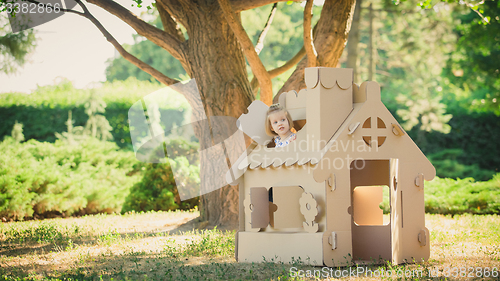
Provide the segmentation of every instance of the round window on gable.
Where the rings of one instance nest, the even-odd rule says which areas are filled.
[[[381,118],[377,117],[376,119],[374,118],[368,117],[364,122],[362,128],[364,129],[362,138],[366,145],[372,147],[372,142],[376,142],[378,147],[382,146],[386,139],[386,137],[382,131],[379,129],[385,129],[387,128],[384,122]],[[377,123],[372,125],[372,121]]]

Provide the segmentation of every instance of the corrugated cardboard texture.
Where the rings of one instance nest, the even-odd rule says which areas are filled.
[[[352,110],[353,106],[352,85],[352,70],[329,68],[309,68],[305,70],[306,83],[308,87],[307,94],[307,110],[306,114],[307,118],[309,143],[308,150],[319,150],[323,148],[347,117]]]
[[[301,196],[304,191],[300,186],[277,186],[272,188],[273,196],[273,203],[277,206],[277,210],[274,213],[274,228],[278,229],[285,228],[301,228],[304,221],[304,216],[301,214],[299,200]]]
[[[269,222],[269,197],[267,189],[264,187],[255,187],[250,189],[251,203],[250,202],[251,218],[251,224],[252,228],[264,228],[268,226]]]
[[[233,165],[233,176],[228,179],[240,184],[240,204],[244,204],[244,215],[239,216],[245,221],[240,224],[237,243],[238,261],[259,262],[277,256],[283,261],[290,261],[291,257],[305,259],[309,257],[319,265],[341,266],[357,260],[381,262],[379,259],[391,260],[394,264],[424,260],[428,259],[430,251],[429,233],[425,225],[424,194],[425,185],[422,180],[431,180],[435,175],[435,169],[382,103],[380,97],[380,86],[375,82],[365,82],[359,86],[352,83],[352,70],[319,67],[305,69],[306,90],[288,92],[280,96],[280,102],[288,108],[294,121],[306,119],[306,124],[298,131],[296,140],[283,148],[267,148],[263,139],[264,125],[254,120],[262,118],[267,106],[251,104],[248,115],[240,117],[246,134],[257,139],[257,144],[247,152],[248,156],[239,158]],[[298,216],[305,222],[304,216],[299,216],[291,206],[296,203],[300,191],[288,193],[286,187],[303,187],[303,193],[311,193],[317,204],[318,214],[310,224],[319,226],[316,233],[307,233],[304,227],[287,227],[296,225]],[[249,220],[254,220],[249,209],[251,190],[257,187],[267,190],[278,187],[273,196],[278,196],[273,205],[265,199],[264,192],[259,196],[259,208],[266,209],[259,212],[259,228],[252,227]],[[377,207],[381,200],[380,186],[390,189],[390,224],[381,225],[381,210]],[[283,206],[291,218],[282,218]],[[286,222],[286,227],[281,226],[279,220]],[[269,216],[274,223],[269,225]],[[273,213],[274,204],[278,209]]]
[[[322,248],[322,233],[270,233],[260,232],[256,233],[244,232],[237,233],[239,245],[238,250],[238,261],[243,262],[259,262],[270,261],[289,263],[296,261],[300,258],[305,264],[317,265],[319,266],[323,265]]]
[[[357,226],[353,224],[352,234],[353,260],[356,261],[363,261],[383,263],[386,260],[390,261],[392,252],[391,245],[391,229],[390,225],[372,226]]]

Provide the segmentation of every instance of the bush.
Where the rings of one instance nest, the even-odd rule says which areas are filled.
[[[125,212],[133,210],[138,211],[152,211],[182,209],[190,209],[197,205],[199,201],[198,197],[183,201],[180,200],[171,166],[174,166],[176,171],[183,172],[175,175],[179,181],[180,180],[187,186],[199,186],[199,159],[196,158],[199,145],[193,142],[189,142],[180,138],[177,138],[166,141],[166,146],[169,157],[167,163],[139,163],[134,166],[134,171],[143,170],[144,174],[142,180],[132,187],[121,212]],[[163,146],[158,149],[163,150]]]
[[[448,112],[453,114],[453,118],[448,122],[452,129],[447,135],[439,132],[419,132],[417,126],[408,132],[410,136],[424,153],[428,155],[441,152],[448,149],[453,149],[460,150],[462,153],[453,156],[457,163],[470,166],[476,166],[481,169],[488,171],[500,172],[500,147],[497,140],[500,138],[500,116],[496,116],[492,113],[471,113],[463,111],[458,111],[454,112]],[[459,177],[472,177],[472,175],[463,175],[450,174],[446,175],[454,178]],[[418,136],[423,133],[423,137]]]
[[[471,178],[484,181],[491,179],[495,172],[491,170],[482,169],[475,163],[471,165],[462,164],[458,162],[458,158],[463,157],[464,152],[460,149],[446,149],[439,152],[432,154],[428,155],[429,160],[430,160],[436,169],[437,176],[443,178]]]
[[[435,178],[432,182],[426,183],[425,190],[425,210],[427,213],[448,214],[452,215],[465,213],[480,214],[500,214],[500,173],[497,173],[491,180],[484,182],[475,182],[473,178],[459,179],[455,180],[447,178]]]
[[[120,211],[132,185],[139,180],[139,175],[130,172],[131,168],[137,161],[133,153],[120,151],[114,142],[104,142],[90,138],[77,145],[68,145],[60,141],[53,143],[40,142],[33,140],[23,143],[17,143],[11,138],[6,138],[0,145],[1,152],[0,159],[0,216],[10,219],[21,220],[31,217],[46,217],[55,214],[69,215],[76,214],[110,213]]]
[[[68,111],[72,109],[72,117],[75,122],[73,126],[85,126],[88,118],[83,103],[91,95],[91,90],[75,89],[70,81],[64,80],[57,85],[40,87],[31,94],[9,93],[0,95],[0,139],[10,135],[16,120],[24,125],[23,132],[26,139],[35,139],[41,141],[56,142],[55,133],[60,133],[67,130],[66,120],[68,119]],[[125,81],[117,81],[110,83],[104,83],[102,87],[95,90],[107,105],[104,115],[113,129],[111,133],[118,146],[123,147],[131,147],[131,141],[128,120],[128,111],[132,105],[143,97],[165,87],[161,84],[141,81],[131,78]],[[161,114],[161,122],[165,127],[167,132],[175,125],[180,126],[189,107],[185,99],[178,96],[169,96],[168,104],[159,109]]]

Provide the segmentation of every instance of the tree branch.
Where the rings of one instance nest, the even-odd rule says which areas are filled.
[[[175,20],[171,14],[165,9],[163,5],[164,5],[163,2],[158,2],[158,0],[156,3],[156,7],[159,13],[162,24],[165,32],[175,36],[180,42],[182,42],[186,41],[186,40],[179,25]]]
[[[179,82],[163,74],[154,68],[140,60],[136,57],[126,51],[108,31],[104,27],[88,10],[84,4],[79,0],[75,0],[82,8],[85,13],[78,14],[90,20],[101,32],[105,37],[116,49],[124,58],[142,70],[151,75],[160,82],[168,86]]]
[[[272,70],[268,71],[269,74],[271,78],[272,79],[280,75],[288,70],[298,63],[303,58],[306,53],[305,49],[303,46],[296,55],[291,59],[281,66]],[[256,95],[259,88],[259,84],[256,78],[254,77],[251,81],[251,85],[254,95]]]
[[[268,72],[271,78],[272,79],[280,75],[288,70],[295,65],[297,65],[306,54],[306,52],[304,46],[303,46],[295,56],[283,65],[279,67],[269,71]],[[251,82],[251,85],[254,95],[256,95],[259,88],[259,86],[258,82],[254,77]],[[316,34],[318,25],[316,24],[313,29],[313,38]]]
[[[304,10],[303,34],[304,46],[306,52],[307,62],[307,67],[315,67],[317,64],[317,53],[313,41],[313,37],[311,25],[312,18],[312,14],[313,0],[307,0]]]
[[[232,7],[234,12],[237,13],[246,10],[248,10],[256,8],[270,4],[281,2],[288,2],[288,0],[230,0],[231,7]],[[304,0],[292,0],[295,2],[301,2]]]
[[[111,0],[88,0],[86,1],[100,7],[119,18],[130,26],[140,35],[145,37],[150,41],[166,50],[182,63],[184,59],[182,52],[181,42],[178,40],[176,36],[170,34],[147,23],[119,4]]]
[[[243,28],[240,21],[235,18],[231,7],[228,0],[218,0],[220,6],[228,23],[238,40],[248,61],[251,68],[261,87],[261,101],[269,105],[271,105],[273,95],[272,90],[272,84],[271,79],[268,73],[257,54],[253,45],[248,35]]]
[[[305,49],[303,46],[299,51],[293,58],[288,61],[283,65],[275,69],[269,71],[271,78],[273,78],[285,72],[295,65],[303,58],[306,53]]]
[[[345,47],[350,28],[355,6],[355,0],[326,0],[321,12],[321,16],[317,24],[317,34],[314,35],[314,44],[318,53],[317,61],[319,66],[330,67],[336,67],[338,63],[341,54]],[[275,102],[281,93],[293,90],[298,91],[305,88],[304,75],[304,70],[307,63],[304,58],[297,66],[294,72],[274,98]]]
[[[486,17],[485,18],[483,14],[476,9],[474,9],[474,5],[473,5],[470,3],[465,3],[465,5],[471,9],[473,11],[480,17],[482,18],[482,19],[486,24],[490,24],[490,22]],[[477,5],[482,4],[485,2],[483,0],[482,2]]]
[[[271,26],[271,24],[276,13],[277,9],[277,3],[274,3],[267,21],[264,28],[259,36],[256,46],[255,45],[255,50],[257,54],[261,54],[260,53],[264,46],[264,40]]]

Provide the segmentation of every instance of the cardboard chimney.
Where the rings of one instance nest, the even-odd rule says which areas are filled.
[[[259,101],[254,101],[248,108],[249,112],[238,119],[239,127],[255,141],[233,165],[227,176],[228,183],[239,184],[240,211],[239,230],[236,235],[236,257],[239,262],[279,261],[290,262],[299,260],[312,265],[342,266],[357,262],[366,263],[390,261],[394,264],[423,261],[429,259],[429,230],[425,227],[424,208],[424,180],[431,180],[435,175],[435,169],[397,122],[381,101],[379,85],[375,82],[365,82],[359,86],[352,83],[352,69],[314,67],[304,70],[307,89],[285,93],[280,96],[280,103],[290,112],[297,131],[297,139],[287,146],[278,148],[270,147],[273,139],[266,135],[264,125],[268,106]],[[389,199],[390,213],[384,222],[384,215],[379,206],[382,201],[384,189]]]

